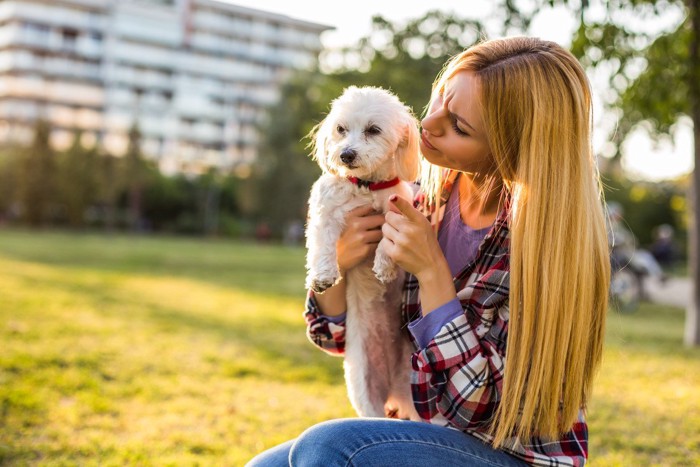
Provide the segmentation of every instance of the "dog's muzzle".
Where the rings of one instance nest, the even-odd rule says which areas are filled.
[[[349,165],[353,163],[357,156],[357,154],[355,150],[351,149],[345,149],[340,153],[340,158],[343,163],[347,165]]]

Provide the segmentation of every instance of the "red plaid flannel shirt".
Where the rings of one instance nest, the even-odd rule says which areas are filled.
[[[453,279],[464,314],[445,324],[429,344],[421,349],[414,340],[417,350],[412,356],[412,391],[415,408],[425,422],[447,426],[471,434],[486,442],[492,439],[488,433],[488,427],[499,401],[502,389],[508,326],[509,260],[510,234],[508,224],[508,200],[480,247],[475,260]],[[582,466],[587,458],[587,425],[581,412],[578,422],[561,439],[549,440],[536,437],[520,441],[513,439],[507,441],[503,450],[534,466]],[[334,355],[342,355],[344,351],[345,323],[332,324],[320,311],[311,291],[306,304],[307,334],[312,342],[325,351]],[[421,316],[417,279],[410,274],[405,284],[402,308],[405,323],[412,321]],[[442,195],[439,209],[434,214],[441,220],[453,184],[448,181]]]

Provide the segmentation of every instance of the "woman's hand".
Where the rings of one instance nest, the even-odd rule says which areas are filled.
[[[382,226],[383,240],[382,246],[393,261],[406,271],[416,276],[419,280],[442,266],[446,261],[438,242],[432,226],[426,217],[419,211],[412,206],[409,202],[398,196],[394,195],[390,199],[389,210],[385,216],[386,223]]]
[[[414,275],[419,280],[420,297],[423,315],[427,314],[456,297],[454,285],[448,263],[443,254],[432,226],[425,216],[407,201],[395,195],[390,198],[390,211],[385,214],[386,223],[382,227],[383,238],[381,242],[383,249],[393,261],[406,271]]]
[[[367,259],[373,256],[379,243],[382,239],[382,234],[381,227],[385,220],[384,215],[378,213],[373,209],[371,205],[363,205],[348,212],[346,219],[346,226],[338,241],[336,246],[338,265],[342,276],[346,272]]]

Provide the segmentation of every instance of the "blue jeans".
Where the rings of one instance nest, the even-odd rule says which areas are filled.
[[[259,454],[248,463],[247,467],[272,467],[291,466],[295,467],[380,466],[446,467],[451,466],[525,466],[524,462],[502,451],[496,450],[472,436],[449,428],[418,422],[376,418],[359,418],[334,420],[318,424],[308,429],[299,437]]]

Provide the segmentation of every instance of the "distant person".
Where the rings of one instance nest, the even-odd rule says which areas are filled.
[[[257,224],[255,231],[255,236],[257,241],[262,242],[266,242],[270,240],[272,235],[272,230],[267,222],[262,221]]]
[[[663,224],[654,229],[654,241],[651,246],[651,252],[654,257],[663,268],[666,269],[670,268],[674,263],[676,259],[676,253],[674,241],[674,231],[673,227],[667,224]]]
[[[287,224],[285,231],[284,242],[287,245],[293,246],[301,244],[304,237],[304,225],[302,221],[297,219],[298,220],[294,220]]]
[[[455,56],[436,80],[422,127],[421,151],[425,159],[421,190],[414,202],[398,197],[390,202],[390,213],[376,216],[369,205],[351,211],[337,246],[339,268],[344,271],[372,257],[379,241],[397,264],[408,272],[402,307],[406,334],[413,344],[411,388],[418,421],[383,418],[357,418],[326,421],[251,460],[250,466],[319,466],[372,465],[421,466],[462,465],[476,466],[583,465],[588,455],[588,430],[584,414],[601,359],[610,279],[610,265],[599,181],[591,145],[591,86],[581,65],[571,53],[553,42],[521,37],[484,41]],[[353,330],[346,308],[344,279],[321,294],[308,293],[306,317],[310,340],[327,352],[341,356],[345,351],[345,333]]]
[[[611,248],[611,265],[614,272],[626,267],[638,277],[642,298],[647,297],[643,282],[644,277],[650,277],[664,283],[667,278],[659,263],[649,251],[638,247],[636,237],[627,226],[624,220],[624,210],[618,202],[608,202],[608,209],[609,223],[608,230],[608,235]]]

